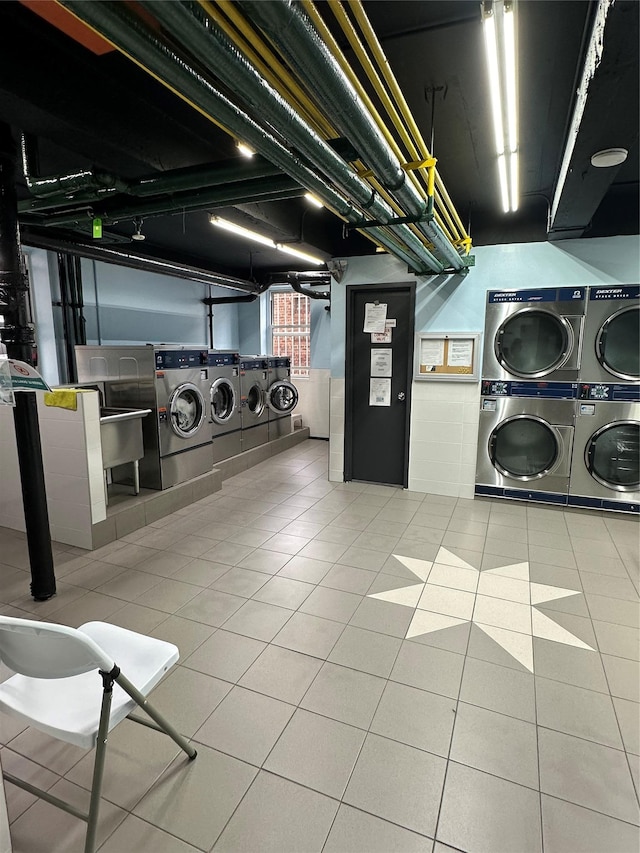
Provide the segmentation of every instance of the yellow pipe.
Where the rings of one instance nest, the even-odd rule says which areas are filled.
[[[427,156],[431,156],[409,108],[403,94],[391,69],[382,48],[362,6],[361,0],[348,0],[352,12],[363,32],[366,41],[373,55],[381,69],[383,76],[400,107],[401,112],[421,150],[427,152]],[[469,237],[439,175],[436,173],[436,185],[443,200],[450,209],[454,217],[457,226],[464,238]]]
[[[378,125],[387,142],[401,162],[405,159],[399,147],[358,79],[346,60],[333,36],[311,0],[301,0],[302,4],[325,43]],[[415,179],[411,179],[413,184]]]
[[[318,134],[327,139],[335,135],[335,131],[317,109],[309,97],[259,36],[251,28],[232,3],[217,2],[230,20],[231,25],[209,0],[197,0],[209,16],[222,30],[233,43],[260,72],[263,76],[294,109],[299,112]]]

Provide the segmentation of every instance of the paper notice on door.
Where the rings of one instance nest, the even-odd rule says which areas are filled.
[[[364,333],[381,333],[385,332],[385,328],[387,309],[387,303],[365,303]]]
[[[422,339],[420,347],[420,361],[421,369],[425,372],[431,372],[437,366],[442,366],[444,363],[444,339]]]
[[[370,376],[375,377],[392,377],[392,349],[385,349],[377,348],[371,350],[371,361]]]
[[[448,353],[447,361],[449,366],[454,367],[471,367],[473,364],[473,340],[469,339],[463,339],[459,340],[449,340]]]
[[[384,332],[376,333],[371,333],[371,343],[392,343],[392,330],[396,325],[396,319],[387,319],[385,322],[385,328]]]
[[[376,406],[390,407],[391,403],[391,379],[385,378],[370,378],[370,387],[369,406]]]

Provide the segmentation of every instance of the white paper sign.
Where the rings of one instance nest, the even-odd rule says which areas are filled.
[[[3,405],[15,406],[15,401],[8,359],[5,357],[0,356],[0,406]]]
[[[378,348],[371,350],[371,363],[370,376],[375,377],[392,377],[392,349],[386,349]]]
[[[444,339],[424,339],[421,341],[420,356],[420,364],[426,366],[428,370],[435,366],[442,366],[444,363]]]
[[[371,343],[392,343],[392,329],[396,327],[396,319],[387,319],[385,322],[385,328],[384,332],[371,334]]]
[[[448,355],[448,366],[470,367],[473,362],[473,340],[449,340]]]
[[[370,389],[369,406],[382,406],[390,407],[391,403],[391,379],[383,378],[370,378]]]
[[[366,333],[383,333],[385,330],[387,307],[387,303],[365,303],[365,314],[363,331]]]

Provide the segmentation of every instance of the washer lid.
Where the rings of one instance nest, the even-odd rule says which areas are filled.
[[[574,340],[573,329],[565,318],[550,311],[534,308],[527,308],[508,317],[502,324],[496,334],[494,345],[496,357],[502,366],[511,373],[517,376],[535,378],[544,376],[563,365],[572,351]]]
[[[290,382],[286,380],[278,380],[271,385],[267,393],[267,405],[272,412],[279,413],[289,413],[296,407],[299,397],[296,387]]]
[[[190,438],[196,433],[203,423],[205,416],[205,403],[200,389],[192,383],[184,383],[176,387],[170,396],[168,405],[171,428],[176,435],[182,438]]]

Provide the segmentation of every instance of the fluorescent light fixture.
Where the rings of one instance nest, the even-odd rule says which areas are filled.
[[[274,244],[278,250],[299,258],[317,266],[323,265],[325,262],[321,259],[285,244],[279,243]]]
[[[514,0],[485,0],[482,7],[484,36],[488,73],[493,127],[501,198],[504,212],[517,211],[519,201],[518,176],[518,142],[516,45]]]
[[[309,203],[318,208],[324,207],[323,202],[310,192],[304,193],[304,197]]]
[[[314,265],[319,266],[325,264],[324,260],[300,250],[296,249],[285,243],[277,243],[272,239],[252,230],[236,224],[228,220],[214,215],[210,215],[210,220],[211,224],[228,232],[276,250],[292,255],[308,262]]]
[[[241,141],[237,141],[236,144],[238,150],[244,157],[251,158],[257,153],[249,146]]]

